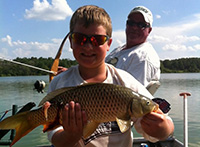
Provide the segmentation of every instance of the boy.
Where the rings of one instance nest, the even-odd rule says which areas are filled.
[[[105,59],[106,53],[109,49],[112,41],[111,37],[112,31],[111,19],[105,10],[96,6],[88,5],[90,6],[83,6],[76,10],[71,19],[70,24],[70,34],[69,38],[71,47],[73,50],[73,54],[79,64],[76,66],[70,68],[53,79],[49,86],[49,92],[50,92],[63,87],[75,86],[86,83],[97,83],[101,82],[106,83],[111,83],[126,86],[150,98],[154,97],[147,91],[145,87],[129,74],[127,72],[117,69],[111,65],[105,63]],[[56,147],[73,146],[115,146],[119,146],[123,147],[132,146],[132,134],[131,129],[124,133],[120,132],[115,122],[102,123],[90,137],[85,140],[82,138],[83,128],[87,121],[87,114],[81,110],[81,105],[72,101],[63,108],[62,119],[62,126],[52,131],[48,132],[48,138]],[[149,114],[137,121],[137,130],[145,136],[145,137],[150,138],[155,141],[167,138],[173,131],[173,122],[169,119],[160,111],[156,113],[153,112]]]

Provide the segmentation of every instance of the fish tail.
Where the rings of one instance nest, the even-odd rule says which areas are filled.
[[[15,144],[18,140],[27,134],[31,131],[36,127],[38,126],[32,126],[30,122],[31,121],[27,119],[27,117],[30,113],[30,111],[28,111],[26,112],[18,113],[18,114],[11,116],[7,118],[0,122],[0,129],[14,129],[16,130],[16,134],[14,139],[11,144],[10,147]]]

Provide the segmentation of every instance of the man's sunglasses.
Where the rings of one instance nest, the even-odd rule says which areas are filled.
[[[137,26],[139,28],[144,30],[146,28],[150,27],[150,24],[141,22],[138,22],[138,23],[131,20],[127,20],[126,24],[127,22],[127,25],[132,26]]]
[[[94,46],[99,46],[104,44],[109,38],[107,35],[94,35],[88,36],[84,34],[75,32],[73,32],[70,34],[73,42],[77,44],[82,46],[83,45],[89,40],[90,43]]]

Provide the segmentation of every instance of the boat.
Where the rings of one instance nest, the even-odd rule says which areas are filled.
[[[138,138],[134,138],[133,143],[133,147],[142,147],[140,146],[144,147],[142,146],[147,147],[184,147],[183,143],[178,140],[174,137],[171,137],[164,141],[160,141],[156,143],[152,143],[146,140],[142,137],[136,137]],[[39,147],[54,147],[51,145],[45,145],[43,146],[36,146]]]
[[[170,137],[167,139],[163,141],[155,142],[157,143],[152,143],[146,140],[142,137],[138,137],[133,139],[133,147],[141,147],[142,145],[142,144],[147,146],[148,147],[184,147],[183,143],[178,140],[173,136],[171,137]]]

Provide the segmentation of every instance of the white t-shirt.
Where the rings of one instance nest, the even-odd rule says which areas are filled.
[[[147,42],[141,44],[128,49],[124,49],[125,47],[125,45],[121,47],[119,47],[113,50],[106,58],[106,62],[112,64],[116,67],[124,70],[131,74],[133,76],[141,83],[142,83],[146,88],[149,83],[149,82],[154,80],[158,81],[160,78],[160,60],[156,52],[151,44]]]
[[[100,124],[96,131],[86,140],[81,139],[77,145],[83,147],[83,146],[90,147],[94,146],[103,147],[107,146],[112,147],[125,147],[132,146],[133,141],[133,137],[131,129],[130,129],[124,133],[121,133],[117,126],[115,122],[106,122],[108,123],[104,123]],[[107,71],[107,79],[103,82],[106,83],[111,83],[125,86],[132,89],[136,92],[141,93],[141,94],[150,98],[154,98],[153,97],[146,89],[146,88],[133,77],[128,73],[122,70],[118,69],[111,65],[107,64],[106,63]],[[66,71],[55,77],[51,82],[49,86],[49,92],[53,91],[60,88],[80,85],[87,82],[82,79],[79,72],[78,65],[70,68]],[[53,134],[57,131],[63,128],[62,127],[62,126],[54,130],[48,132],[48,137],[50,141],[51,141]],[[140,125],[136,125],[140,128],[136,128],[136,129],[141,131],[141,129]]]

